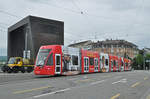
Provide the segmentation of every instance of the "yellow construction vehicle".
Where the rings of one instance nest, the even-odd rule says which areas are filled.
[[[11,57],[6,65],[2,67],[2,71],[4,72],[13,73],[11,72],[16,73],[18,73],[20,71],[23,73],[28,72],[29,73],[33,71],[34,67],[34,64],[33,66],[31,60],[20,57]]]

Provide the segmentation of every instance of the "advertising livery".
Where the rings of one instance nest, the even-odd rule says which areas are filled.
[[[82,49],[76,48],[67,47],[59,45],[48,45],[46,46],[41,46],[37,55],[37,56],[34,69],[34,74],[37,75],[66,75],[69,73],[75,73],[77,74],[82,73],[86,73],[105,72],[118,72],[131,70],[130,64],[131,62],[130,60],[122,57],[112,55],[101,53],[99,53],[95,51],[90,51]]]

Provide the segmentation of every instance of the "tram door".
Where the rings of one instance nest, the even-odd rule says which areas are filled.
[[[55,74],[60,74],[61,72],[61,55],[59,54],[55,54]]]
[[[84,57],[84,72],[89,72],[89,58],[88,57]]]
[[[94,64],[95,72],[98,72],[98,58],[95,58],[94,60]]]

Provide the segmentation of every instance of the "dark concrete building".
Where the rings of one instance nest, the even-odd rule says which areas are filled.
[[[31,60],[32,58],[34,60],[41,45],[52,45],[56,44],[60,45],[64,45],[64,22],[60,21],[59,21],[48,19],[32,16],[28,16],[12,26],[8,28],[8,54],[7,52],[8,57],[23,57],[23,53],[25,49],[25,48],[30,51],[31,55],[30,53]]]

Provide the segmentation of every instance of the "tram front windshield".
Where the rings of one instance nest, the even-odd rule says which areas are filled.
[[[36,62],[36,66],[44,66],[46,60],[48,55],[49,55],[49,54],[51,50],[52,49],[40,49],[38,53]]]

